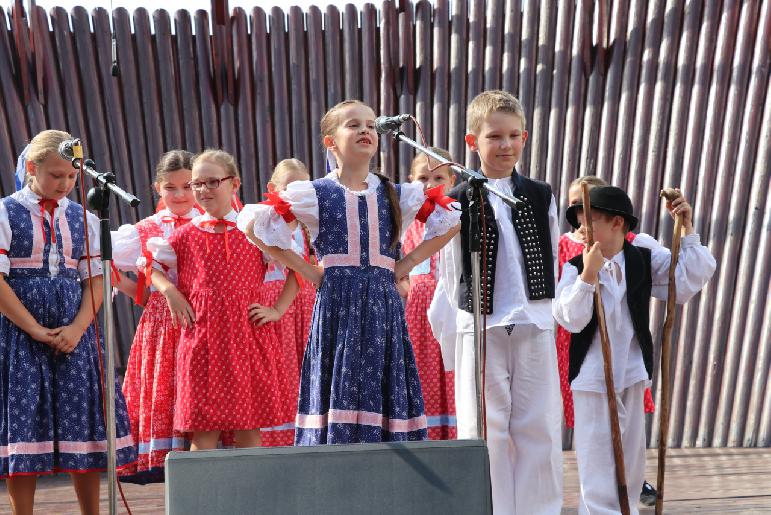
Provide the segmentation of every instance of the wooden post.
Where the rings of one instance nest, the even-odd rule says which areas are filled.
[[[625,515],[630,515],[630,509],[625,474],[625,469],[621,436],[613,375],[612,366],[612,355],[601,294],[599,278],[595,283],[594,301],[598,322],[604,366],[604,371],[608,405],[610,416],[611,436],[615,463],[617,490],[621,513]],[[587,182],[581,182],[583,201],[584,224],[586,228],[587,242],[590,247],[594,244],[591,213],[591,207],[589,195],[589,186]]]

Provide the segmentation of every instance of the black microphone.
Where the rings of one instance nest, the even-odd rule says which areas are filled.
[[[77,138],[69,139],[64,141],[59,145],[58,150],[59,155],[65,160],[70,161],[76,157],[83,157],[81,156],[76,156],[74,151],[74,147],[80,147],[82,142]]]
[[[378,134],[383,134],[395,131],[398,131],[403,123],[411,119],[411,115],[407,114],[402,114],[394,116],[381,116],[375,119],[375,128]]]

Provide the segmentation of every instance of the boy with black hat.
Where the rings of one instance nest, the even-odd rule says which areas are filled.
[[[640,485],[644,480],[645,435],[643,392],[650,382],[653,365],[653,344],[649,326],[650,297],[666,299],[671,252],[649,235],[638,234],[631,245],[625,240],[626,233],[638,226],[631,201],[622,189],[608,186],[590,189],[591,213],[595,245],[565,264],[553,307],[554,316],[561,325],[571,331],[569,378],[573,392],[575,419],[574,437],[581,488],[580,514],[615,513],[619,512],[602,354],[593,298],[595,285],[599,279],[612,354],[612,368],[618,408],[627,485]],[[683,234],[676,272],[677,302],[684,303],[703,288],[716,269],[715,260],[693,230],[691,205],[681,196],[667,206],[672,216],[683,215]],[[582,202],[568,208],[567,219],[578,231],[579,237],[585,238],[583,206]],[[638,513],[636,506],[631,506],[632,513]]]

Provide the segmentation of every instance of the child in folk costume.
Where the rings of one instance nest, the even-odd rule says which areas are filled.
[[[549,185],[520,174],[515,169],[527,139],[524,111],[516,98],[505,91],[486,91],[474,98],[467,108],[467,145],[481,160],[481,170],[490,185],[525,202],[525,209],[511,209],[497,196],[484,192],[484,211],[480,210],[480,230],[485,230],[486,249],[481,259],[482,313],[486,318],[485,388],[487,440],[490,457],[493,508],[495,514],[554,514],[560,512],[562,503],[562,461],[559,387],[551,303],[555,286],[558,231],[557,207]],[[463,209],[461,236],[444,249],[440,258],[440,280],[429,316],[434,334],[449,358],[454,357],[456,410],[458,438],[477,438],[477,409],[475,375],[474,327],[472,311],[472,263],[468,245],[469,213]],[[464,181],[449,194],[468,209],[468,183]]]
[[[396,280],[405,277],[413,267],[439,250],[457,231],[458,212],[447,207],[437,206],[424,193],[422,184],[394,185],[387,177],[369,172],[378,147],[378,136],[374,128],[375,115],[371,108],[359,101],[348,100],[331,108],[320,121],[323,143],[339,165],[323,179],[293,182],[267,205],[247,206],[239,217],[239,225],[258,245],[264,245],[274,257],[319,284],[310,335],[302,367],[295,442],[299,445],[414,440],[426,439],[426,421],[419,379],[407,330],[402,301],[397,291]],[[316,268],[291,251],[292,230],[287,223],[296,219],[306,226],[323,269]],[[425,204],[426,228],[423,242],[399,261],[401,233]]]
[[[297,387],[280,371],[289,366],[272,327],[259,326],[248,319],[248,307],[257,299],[264,280],[265,266],[261,253],[235,227],[236,214],[231,205],[232,193],[241,186],[237,167],[232,156],[220,150],[207,150],[193,159],[191,185],[197,202],[206,212],[173,232],[168,239],[150,238],[147,245],[154,260],[152,283],[167,299],[173,322],[182,325],[182,331],[177,356],[177,382],[173,429],[192,433],[191,450],[214,449],[223,431],[234,431],[236,447],[260,446],[260,428],[277,426],[288,417],[282,397]],[[176,270],[178,286],[174,285],[159,269]],[[287,282],[290,298],[297,291],[296,283],[291,276]]]
[[[567,426],[572,429],[574,425],[573,400],[568,377],[569,361],[569,350],[571,334],[567,329],[558,325],[556,342],[564,418]],[[561,234],[559,241],[559,277],[561,277],[564,264],[574,257],[581,255],[585,246],[575,230]],[[595,176],[583,176],[572,181],[568,190],[568,205],[571,206],[581,201],[581,182],[587,182],[592,187],[609,185],[602,179]],[[656,492],[654,487],[645,480],[640,495],[640,502],[648,506],[655,504]],[[646,387],[644,394],[644,413],[654,413],[655,407],[650,388]],[[632,244],[635,237],[634,233],[629,231],[626,236],[626,240]]]
[[[623,190],[611,186],[591,188],[590,195],[593,230],[595,244],[565,264],[553,308],[554,316],[560,324],[571,332],[569,377],[573,393],[575,420],[574,438],[581,486],[580,514],[617,513],[619,509],[602,354],[593,298],[595,283],[599,280],[612,353],[612,366],[617,400],[627,485],[638,485],[643,483],[645,452],[645,426],[643,410],[644,388],[650,385],[653,363],[653,344],[649,328],[649,307],[651,297],[666,299],[671,252],[650,236],[639,233],[630,244],[625,237],[637,224],[631,201]],[[672,216],[683,215],[683,239],[675,275],[678,303],[684,303],[703,288],[716,269],[715,260],[693,231],[691,207],[682,196],[667,206]],[[568,208],[567,218],[581,239],[586,238],[581,201]],[[630,510],[637,513],[636,504]]]
[[[302,365],[302,361],[309,333],[316,294],[316,289],[311,281],[301,281],[300,290],[289,309],[281,319],[286,321],[286,325],[282,325],[281,334],[289,334],[293,332],[296,343],[296,355],[298,370]],[[294,158],[282,160],[276,167],[267,186],[269,194],[276,194],[287,189],[288,185],[296,181],[309,180],[310,176],[306,167],[301,161]],[[293,231],[292,249],[309,263],[316,264],[306,230],[302,225],[295,221],[289,224]],[[271,258],[266,254],[269,260],[269,270],[266,276],[266,285],[276,278],[281,281],[276,284],[283,284],[283,279],[278,276],[287,272],[282,264]],[[266,288],[269,298],[273,297],[281,290],[276,286]]]
[[[454,385],[454,372],[445,370],[439,344],[434,337],[427,316],[428,309],[435,292],[437,281],[436,266],[439,256],[438,252],[414,268],[409,274],[409,289],[405,310],[410,337],[421,382],[428,425],[428,438],[435,440],[456,438]],[[455,176],[449,165],[442,165],[423,154],[418,154],[414,159],[411,165],[409,180],[414,183],[422,183],[427,190],[441,185],[448,190],[455,184]],[[408,227],[404,240],[403,251],[408,254],[422,241],[425,228],[425,224],[417,220]],[[447,160],[453,161],[450,154],[444,150],[436,148],[430,149]]]
[[[284,289],[287,275],[286,267],[272,258],[268,254],[264,254],[267,265],[264,284],[257,302],[249,306],[251,319],[261,325],[269,323],[274,327],[282,342],[282,351],[286,353],[289,366],[282,372],[293,376],[294,383],[298,383],[302,358],[310,327],[310,322],[315,296],[315,288],[310,281],[300,281],[301,287],[295,299],[285,307],[277,303]],[[296,159],[285,159],[278,163],[267,185],[269,193],[274,194],[285,190],[290,183],[301,180],[309,180],[310,176],[304,164]],[[294,439],[294,419],[297,403],[297,389],[286,394],[283,400],[287,405],[290,416],[285,423],[278,427],[262,429],[263,446],[293,445]],[[293,250],[309,260],[304,229],[295,221],[290,224],[294,227],[292,246]]]
[[[134,272],[139,276],[134,294],[136,304],[145,306],[132,343],[123,385],[133,436],[138,452],[137,464],[122,471],[121,480],[135,483],[162,482],[164,478],[164,460],[170,450],[186,450],[189,445],[184,434],[173,431],[176,356],[180,330],[173,323],[165,298],[154,288],[145,302],[144,296],[150,281],[152,260],[147,245],[148,240],[153,237],[167,239],[175,229],[181,227],[200,214],[190,187],[192,154],[182,150],[173,150],[163,155],[157,164],[154,187],[165,207],[134,225],[123,225],[112,235],[114,263],[119,270]],[[177,277],[170,273],[170,281],[175,282]],[[145,267],[136,267],[140,258]]]
[[[82,206],[66,198],[76,183],[78,173],[69,162],[59,157],[57,150],[62,142],[72,138],[67,132],[48,130],[36,135],[20,157],[17,169],[17,192],[0,201],[0,401],[0,476],[6,479],[13,512],[20,514],[32,514],[37,476],[65,472],[71,475],[81,509],[85,514],[99,511],[99,473],[106,468],[106,439],[98,346],[93,318],[102,301],[99,223],[94,215],[85,213]],[[124,400],[116,381],[116,460],[119,468],[136,460]],[[25,172],[29,177],[25,187]]]

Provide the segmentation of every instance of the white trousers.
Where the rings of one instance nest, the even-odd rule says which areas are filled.
[[[495,515],[517,514],[521,515],[560,514],[562,502],[561,406],[554,331],[543,331],[532,325],[515,326],[510,336],[504,327],[495,327],[487,330],[486,372],[485,389],[488,445],[491,473],[493,508]],[[464,334],[460,345],[456,347],[455,390],[458,438],[476,438],[476,407],[473,334]]]
[[[578,513],[585,515],[595,515],[618,514],[620,510],[616,486],[615,465],[612,444],[607,397],[605,393],[573,391],[575,422],[574,436],[580,484],[581,496]],[[645,383],[641,381],[616,394],[624,460],[625,476],[627,486],[631,515],[639,514],[637,505],[641,486],[644,480],[645,466],[645,449],[646,445],[644,411],[644,397]]]

